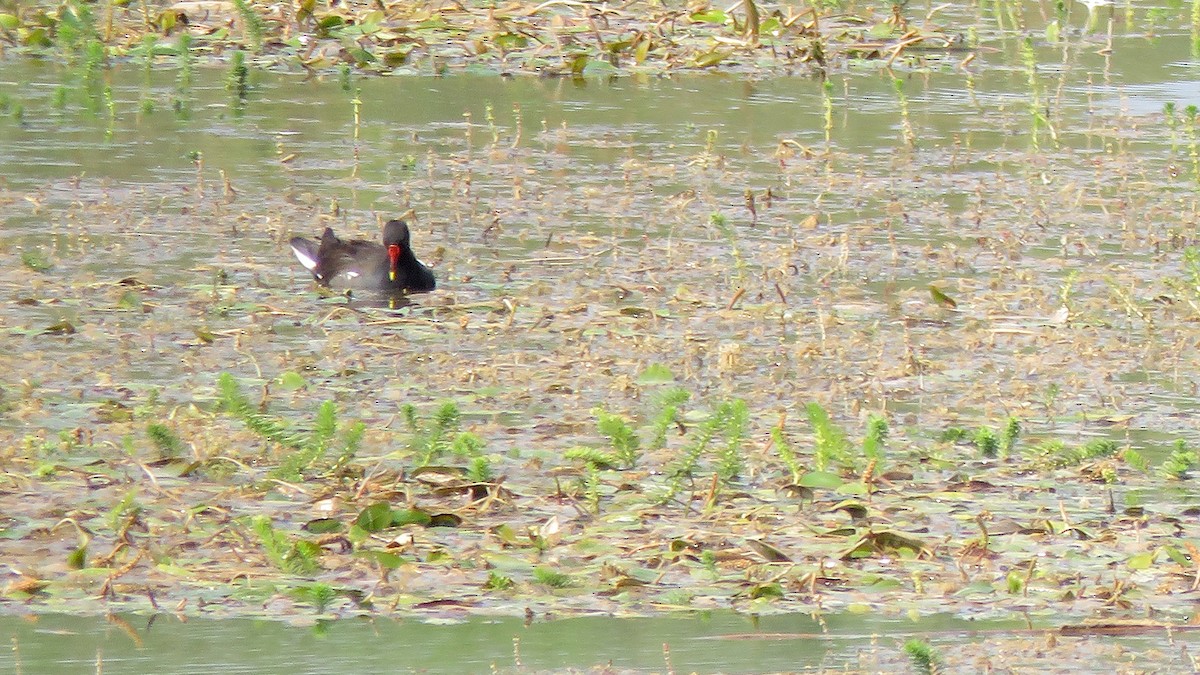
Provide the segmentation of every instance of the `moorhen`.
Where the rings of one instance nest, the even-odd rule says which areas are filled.
[[[300,237],[293,237],[289,243],[297,259],[310,271],[317,282],[324,286],[392,292],[425,292],[435,289],[435,279],[431,270],[420,262],[412,252],[408,227],[403,220],[394,219],[387,222],[383,229],[382,245],[364,240],[341,240],[327,227],[318,242]]]

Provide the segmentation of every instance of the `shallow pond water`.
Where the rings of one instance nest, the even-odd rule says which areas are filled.
[[[1200,100],[1187,34],[1148,37],[1120,34],[1111,53],[1091,34],[1054,46],[1002,41],[968,67],[764,81],[726,75],[605,79],[458,77],[312,78],[255,71],[248,100],[233,99],[218,68],[122,65],[92,77],[47,63],[6,61],[0,71],[0,314],[5,528],[0,550],[15,574],[70,578],[46,603],[61,612],[95,603],[97,589],[68,560],[80,537],[117,555],[130,531],[110,509],[143,498],[154,548],[123,592],[121,609],[147,611],[146,587],[198,611],[197,598],[239,615],[271,599],[289,617],[310,609],[276,586],[242,596],[213,589],[265,564],[246,522],[263,515],[291,534],[318,517],[352,518],[370,497],[398,504],[419,500],[468,515],[466,527],[386,541],[412,557],[400,581],[343,550],[323,581],[387,596],[398,613],[443,596],[519,614],[523,600],[489,595],[487,570],[502,569],[524,582],[544,563],[576,571],[588,581],[531,602],[538,614],[691,607],[789,612],[866,606],[879,613],[970,611],[974,601],[1012,612],[1051,607],[1073,615],[1187,614],[1191,575],[1178,542],[1200,534],[1178,515],[1200,501],[1193,485],[1158,472],[1178,441],[1195,446],[1200,262],[1188,258],[1198,223],[1197,126],[1184,107]],[[382,220],[409,212],[417,255],[435,267],[440,289],[392,309],[369,297],[321,297],[285,246],[288,238],[325,228],[374,239]],[[278,479],[281,450],[215,409],[219,373],[232,373],[261,409],[308,430],[322,400],[367,427],[353,473],[326,482]],[[506,491],[498,512],[450,499],[405,475],[415,465],[402,405],[427,418],[447,400],[484,445]],[[870,485],[795,498],[770,430],[780,426],[810,462],[817,442],[804,420],[806,402],[818,402],[857,440],[874,412],[891,425],[886,459],[842,466],[842,474],[883,476]],[[596,424],[599,406],[649,428],[665,381],[693,396],[665,445],[647,450],[636,472],[589,476],[566,452],[608,444]],[[661,488],[680,450],[731,399],[750,410],[738,480],[718,491],[713,459],[686,495],[663,506],[640,491]],[[928,547],[912,558],[847,554],[845,498],[867,496],[878,525],[918,533]],[[949,430],[1001,426],[1008,417],[1021,421],[1023,446],[1010,459],[987,459]],[[158,420],[178,432],[185,455],[228,483],[158,464],[145,426]],[[781,574],[779,603],[770,606],[777,569],[748,554],[701,559],[688,551],[742,551],[761,538],[789,551],[796,571]],[[1148,463],[1052,454],[1053,442],[1072,447],[1106,439]],[[996,520],[993,558],[964,543]],[[587,584],[617,578],[610,598]],[[651,546],[633,545],[625,533],[650,534]],[[665,559],[692,565],[659,574]]]
[[[520,619],[475,619],[463,622],[428,624],[419,622],[343,620],[297,627],[265,619],[197,620],[182,622],[171,616],[86,618],[52,615],[33,617],[0,617],[0,633],[12,647],[0,655],[0,667],[13,672],[192,673],[209,670],[234,673],[426,672],[430,673],[557,672],[592,668],[602,672],[798,672],[894,672],[909,668],[900,646],[912,636],[922,636],[938,648],[974,645],[974,666],[1028,667],[1018,649],[1046,645],[1046,634],[1029,630],[1023,621],[970,621],[935,615],[916,622],[872,619],[864,616],[826,616],[820,623],[808,617],[749,617],[718,614],[667,618],[616,619],[607,617],[585,617],[524,625]],[[1191,633],[1174,636],[1175,649],[1148,662],[1135,655],[1146,646],[1147,638],[1060,638],[1076,669],[1186,668],[1186,654],[1197,642]],[[1052,666],[1041,672],[1069,672]]]

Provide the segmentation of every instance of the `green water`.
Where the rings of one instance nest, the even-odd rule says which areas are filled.
[[[717,615],[652,619],[574,618],[525,625],[518,619],[476,619],[465,622],[431,624],[414,621],[344,619],[311,626],[290,626],[276,621],[239,619],[179,621],[172,617],[123,617],[113,621],[52,615],[29,619],[0,616],[0,635],[11,648],[0,654],[0,667],[6,672],[196,673],[208,671],[250,673],[438,672],[485,673],[494,667],[512,672],[518,665],[532,671],[611,665],[617,668],[663,670],[668,659],[678,672],[760,672],[900,664],[896,638],[906,630],[934,631],[934,641],[967,639],[978,630],[1002,631],[1022,628],[1020,622],[966,621],[934,617],[915,625],[860,616],[826,617],[824,627],[807,617],[744,617]]]

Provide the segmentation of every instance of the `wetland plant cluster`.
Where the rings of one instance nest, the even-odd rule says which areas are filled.
[[[152,3],[24,2],[8,0],[0,4],[0,38],[8,52],[86,60],[93,68],[112,60],[174,56],[185,61],[193,51],[211,56],[232,55],[234,74],[243,69],[247,52],[258,64],[313,71],[344,67],[370,72],[387,72],[398,69],[438,73],[467,70],[573,76],[671,72],[725,67],[743,71],[822,70],[831,65],[876,60],[888,63],[948,59],[962,47],[962,36],[926,20],[910,18],[903,3],[886,7],[828,2],[801,9],[788,5],[759,6],[758,0],[745,0],[735,7],[646,3],[626,7],[594,6],[574,2],[550,3],[514,2],[502,6],[486,3],[380,2],[322,2],[270,3],[247,0],[220,0],[202,3]]]

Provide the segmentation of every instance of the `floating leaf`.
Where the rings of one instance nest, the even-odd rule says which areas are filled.
[[[410,524],[416,524],[425,526],[429,526],[432,521],[432,516],[427,512],[420,509],[398,509],[392,515],[392,525],[398,526]]]
[[[450,513],[442,513],[440,514],[435,514],[429,517],[428,527],[459,527],[464,520],[456,514]]]
[[[1128,559],[1126,566],[1131,570],[1143,570],[1151,568],[1154,564],[1156,556],[1156,551],[1147,551],[1133,556]]]
[[[335,28],[345,25],[345,20],[340,15],[328,15],[319,20],[317,24],[318,33],[327,33]]]
[[[815,488],[835,489],[841,486],[844,482],[842,478],[836,474],[826,472],[815,471],[804,474],[796,484],[802,487]]]
[[[767,599],[778,599],[783,598],[785,594],[782,586],[778,582],[770,583],[758,584],[752,587],[749,592],[750,597],[756,599],[764,598]]]
[[[53,269],[54,265],[39,250],[26,250],[21,253],[22,264],[27,268],[36,272],[46,272]]]
[[[636,380],[637,384],[641,385],[667,383],[674,382],[675,379],[669,368],[665,365],[656,363],[646,367]]]
[[[792,562],[791,558],[781,551],[773,546],[763,541],[751,539],[746,541],[747,545],[757,553],[769,562],[776,563],[781,563]]]
[[[76,333],[76,328],[70,321],[63,319],[45,328],[44,333],[58,335],[68,335]]]
[[[694,13],[689,17],[692,21],[697,22],[723,24],[729,21],[728,15],[724,12],[718,9],[711,9]]]
[[[382,568],[390,570],[398,568],[406,562],[405,558],[395,553],[389,551],[373,550],[356,551],[355,557],[371,560]]]
[[[306,531],[315,534],[326,534],[340,532],[345,529],[345,525],[340,521],[334,518],[318,518],[307,522],[302,528]]]
[[[950,308],[957,308],[957,304],[955,300],[933,285],[929,285],[928,289],[933,299],[940,305]]]
[[[715,66],[730,56],[732,52],[726,49],[716,49],[696,56],[693,62],[694,67],[705,68]]]
[[[306,380],[300,374],[293,371],[288,371],[279,376],[279,384],[281,388],[287,391],[293,391],[301,389],[307,386]]]
[[[522,35],[514,33],[503,33],[493,37],[494,44],[502,50],[506,51],[523,48],[527,46],[528,41],[526,37]]]
[[[387,502],[378,502],[367,507],[361,511],[355,521],[355,525],[368,532],[376,532],[391,526],[393,522],[393,515],[391,507]]]
[[[595,59],[592,59],[587,61],[582,69],[581,74],[586,77],[601,76],[610,76],[618,73],[620,70],[607,61]]]
[[[20,25],[20,21],[15,15],[4,13],[0,13],[0,28],[7,30],[17,30]]]
[[[870,38],[879,39],[890,37],[895,33],[895,27],[888,23],[880,23],[873,26],[867,33]]]

